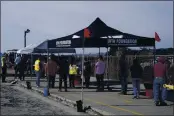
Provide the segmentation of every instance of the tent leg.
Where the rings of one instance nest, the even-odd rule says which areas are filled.
[[[111,91],[111,89],[109,85],[109,81],[108,70],[108,62],[109,64],[108,59],[108,46],[107,49],[107,60],[106,71],[106,75],[108,82],[107,83],[107,87],[108,91]]]
[[[31,64],[31,70],[30,68],[31,71],[30,73],[31,79],[32,82],[32,53],[31,55],[31,62],[30,60]]]
[[[154,60],[153,64],[155,64],[156,56],[156,47],[155,45],[153,49],[154,51],[153,56],[154,54]]]
[[[99,48],[99,57],[100,55],[100,46]]]
[[[49,95],[49,80],[48,71],[46,72],[47,74],[47,89]],[[49,48],[47,48],[47,63],[48,65],[49,57]],[[46,69],[49,70],[49,68]]]

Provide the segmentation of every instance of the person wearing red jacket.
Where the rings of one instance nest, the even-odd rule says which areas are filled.
[[[158,106],[162,106],[160,105],[165,106],[168,104],[165,102],[166,96],[166,91],[164,87],[162,86],[165,84],[166,72],[167,71],[166,68],[167,70],[165,63],[165,59],[164,57],[160,57],[159,56],[158,61],[154,66],[154,85],[153,87],[154,91],[154,95],[155,105]]]

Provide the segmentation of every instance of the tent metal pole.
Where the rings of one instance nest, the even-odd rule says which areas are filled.
[[[108,46],[107,48],[107,62],[106,69],[107,67],[106,72],[106,76],[109,82],[108,70]],[[108,89],[109,88],[109,84],[107,84]]]
[[[47,66],[47,73],[46,71],[47,75],[47,84],[48,94],[49,92],[49,79],[48,72],[49,68]],[[49,57],[49,48],[47,48],[47,63],[48,65]]]
[[[107,47],[107,74],[106,74],[108,82],[107,81],[107,85],[108,91],[110,89],[109,86],[109,82],[108,69],[108,45]],[[109,37],[110,36],[107,36],[107,40]]]
[[[174,51],[173,53],[173,60],[172,61],[174,65]],[[173,50],[174,48],[174,37],[173,39]]]
[[[32,63],[32,52],[31,55],[31,62],[30,60],[31,64],[31,70],[30,68],[31,72],[30,71],[31,75],[30,73],[31,79],[32,81],[32,66],[33,68]]]
[[[100,46],[99,48],[99,57],[100,55]]]
[[[153,55],[154,53],[154,60],[153,64],[155,64],[156,56],[156,46],[155,44],[153,48],[154,52]]]

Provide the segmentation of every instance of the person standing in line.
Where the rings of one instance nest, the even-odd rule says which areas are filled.
[[[104,76],[106,65],[105,67],[105,62],[103,61],[103,57],[101,56],[100,55],[98,61],[95,65],[96,78],[97,82],[97,90],[95,91],[104,91]]]
[[[24,74],[26,66],[25,63],[25,58],[26,57],[22,56],[21,60],[18,65],[19,75],[19,79],[24,81],[25,79],[25,74]]]
[[[40,87],[40,81],[42,69],[43,68],[41,62],[40,61],[40,57],[37,57],[39,58],[35,61],[34,68],[36,75],[36,83],[37,87]]]
[[[136,58],[135,60],[134,58],[133,63],[133,64],[130,68],[131,75],[132,77],[133,91],[134,96],[133,99],[138,99],[139,98],[140,90],[140,83],[143,71],[143,69]]]
[[[170,69],[171,65],[171,63],[167,57],[165,61],[166,68],[166,72],[165,83],[168,83],[169,81],[169,79],[168,76],[169,78],[168,71]]]
[[[75,83],[74,83],[76,75],[77,75],[77,72],[78,68],[76,64],[75,63],[75,59],[73,58],[71,58],[71,62],[69,66],[69,81],[70,87],[76,88],[75,87]]]
[[[67,78],[69,70],[69,64],[67,60],[64,56],[61,56],[58,65],[59,63],[59,91],[62,91],[62,79],[64,82],[64,87],[66,93],[67,91]]]
[[[14,65],[15,73],[15,80],[17,77],[17,75],[19,71],[19,64],[21,61],[21,56],[18,54],[14,62],[15,62],[15,67]]]
[[[126,58],[125,53],[123,53],[120,58],[119,63],[119,68],[120,68],[119,72],[119,76],[121,83],[121,93],[120,94],[126,95],[127,93],[127,85],[128,71],[128,65],[126,61]]]
[[[165,62],[167,70],[170,68],[171,64],[171,63],[168,58],[165,60]]]
[[[168,104],[165,102],[166,96],[166,91],[163,86],[165,84],[166,70],[167,72],[166,68],[167,70],[165,63],[165,59],[164,57],[160,57],[159,56],[158,61],[154,66],[154,75],[155,79],[154,80],[154,88],[153,86],[154,90],[154,97],[155,105],[158,106],[162,106],[160,105],[165,106]]]
[[[31,65],[31,59],[29,57],[26,64],[27,64],[27,69],[26,70],[28,75],[29,73],[31,75],[32,74]]]
[[[84,68],[84,72],[85,82],[86,88],[89,88],[90,81],[91,71],[91,64],[85,57]]]
[[[2,73],[2,83],[3,83],[7,82],[4,80],[6,80],[7,70],[7,61],[8,55],[4,53],[5,54],[1,57],[1,61]]]
[[[168,70],[168,74],[167,72],[168,76],[167,74],[169,80],[168,83],[168,84],[173,85],[174,85],[174,64],[171,64],[171,66]]]
[[[50,87],[54,88],[55,86],[55,78],[58,70],[58,66],[55,60],[55,56],[52,54],[50,57],[49,61],[46,63],[45,68],[45,72],[48,76],[49,82],[49,87]]]

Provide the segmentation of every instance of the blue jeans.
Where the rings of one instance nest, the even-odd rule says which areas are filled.
[[[39,86],[40,86],[40,84],[41,72],[39,71],[34,72],[36,73],[36,85]]]
[[[123,77],[120,78],[121,82],[121,92],[125,93],[126,91],[127,93],[127,78]]]
[[[137,97],[139,96],[140,90],[140,79],[138,78],[132,78],[133,90],[134,96]]]
[[[156,77],[154,80],[153,90],[154,94],[154,98],[155,102],[159,101],[164,102],[166,98],[166,90],[163,86],[164,83],[165,85],[165,83],[164,79],[160,77]]]

